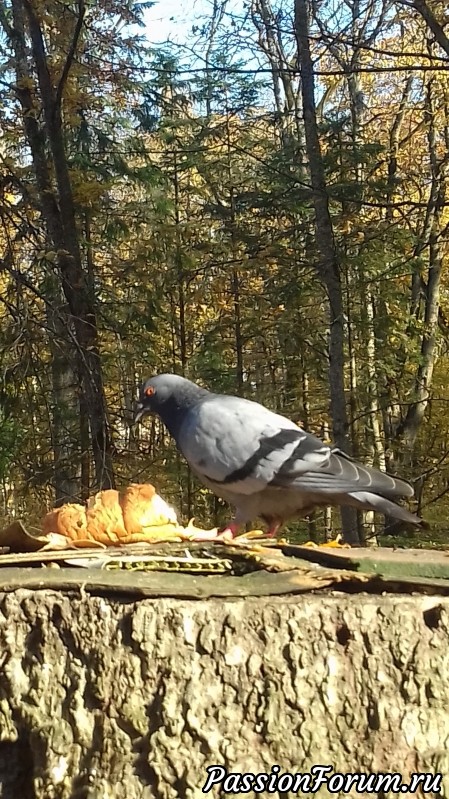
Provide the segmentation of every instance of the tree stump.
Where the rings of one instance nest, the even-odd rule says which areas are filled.
[[[331,591],[293,596],[193,599],[155,598],[129,600],[74,591],[17,589],[0,595],[1,679],[0,723],[0,798],[7,799],[191,799],[202,797],[208,766],[221,763],[228,772],[269,772],[275,763],[285,772],[308,772],[313,764],[325,764],[340,772],[402,772],[405,781],[413,771],[443,772],[442,795],[449,796],[449,598],[441,596],[344,594]],[[327,789],[314,795],[329,796]],[[220,795],[216,787],[209,795]]]

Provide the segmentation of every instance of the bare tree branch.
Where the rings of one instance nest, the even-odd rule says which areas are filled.
[[[56,91],[55,98],[55,111],[59,110],[62,98],[63,91],[65,86],[76,51],[83,24],[85,15],[85,5],[84,0],[79,0],[78,7],[78,16],[72,40]]]

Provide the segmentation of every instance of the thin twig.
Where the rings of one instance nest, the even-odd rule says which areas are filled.
[[[54,111],[57,112],[60,107],[63,92],[71,66],[73,62],[77,47],[83,24],[85,13],[85,5],[84,0],[79,0],[78,7],[78,17],[72,40],[56,91]]]

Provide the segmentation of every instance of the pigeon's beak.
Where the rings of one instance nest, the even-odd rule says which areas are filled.
[[[137,402],[135,407],[134,416],[134,424],[135,424],[139,423],[142,418],[149,412],[147,408],[145,408],[143,404],[141,402]]]

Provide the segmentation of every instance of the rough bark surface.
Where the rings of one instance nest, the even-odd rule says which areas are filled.
[[[307,772],[313,764],[329,764],[338,771],[402,771],[405,780],[412,771],[444,772],[442,796],[449,796],[449,599],[441,597],[323,594],[283,597],[193,601],[163,598],[125,603],[94,595],[22,590],[0,595],[1,678],[0,683],[0,798],[5,799],[64,799],[71,797],[130,799],[191,799],[202,796],[206,765],[222,764],[230,771],[267,772],[277,763],[282,771]]]

